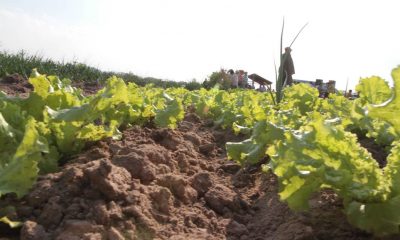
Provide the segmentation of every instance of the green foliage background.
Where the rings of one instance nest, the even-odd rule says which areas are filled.
[[[44,72],[49,75],[56,75],[62,78],[72,79],[75,81],[89,82],[97,83],[95,82],[103,83],[110,77],[115,76],[122,78],[127,82],[132,82],[140,86],[144,86],[147,84],[153,84],[158,87],[166,88],[173,87],[184,87],[189,90],[200,89],[202,85],[194,80],[189,82],[168,80],[149,77],[141,77],[132,73],[128,73],[108,71],[102,71],[97,68],[89,66],[83,63],[75,62],[59,62],[37,55],[32,55],[23,50],[16,53],[10,53],[6,51],[0,52],[0,78],[7,76],[7,75],[17,73],[28,79],[33,69],[36,68],[38,72]]]

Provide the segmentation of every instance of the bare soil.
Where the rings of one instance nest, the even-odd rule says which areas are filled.
[[[0,91],[4,91],[7,94],[11,96],[17,96],[17,95],[25,97],[33,90],[33,87],[25,78],[18,74],[12,74],[0,79]]]
[[[89,82],[77,81],[73,81],[72,84],[72,86],[83,90],[83,94],[86,96],[95,94],[96,93],[104,87],[102,84],[95,82]]]
[[[27,79],[20,75],[16,73],[7,76],[0,79],[0,91],[4,91],[6,93],[11,96],[16,96],[27,97],[32,90],[33,90],[33,86],[29,83]],[[84,95],[93,95],[99,90],[103,88],[103,85],[95,82],[82,82],[73,81],[72,86],[82,89]]]
[[[370,152],[373,157],[377,162],[379,164],[380,168],[384,168],[387,164],[387,158],[389,154],[388,153],[383,146],[378,145],[373,138],[369,138],[365,136],[358,136],[358,140],[361,146],[365,148]]]

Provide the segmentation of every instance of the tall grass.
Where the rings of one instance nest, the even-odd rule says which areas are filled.
[[[45,58],[41,56],[28,54],[27,52],[22,50],[17,53],[9,53],[5,51],[0,52],[0,77],[3,77],[9,74],[18,73],[26,78],[31,74],[32,69],[37,68],[38,71],[50,75],[59,75],[60,77],[74,79],[82,81],[94,81],[98,79],[101,79],[102,73],[99,69],[94,68],[81,63],[73,62],[74,63],[58,62],[54,61],[48,58]]]
[[[179,82],[149,77],[141,77],[131,73],[126,73],[107,71],[102,71],[98,69],[79,62],[58,62],[51,59],[36,55],[32,55],[23,50],[16,53],[10,53],[6,51],[0,51],[0,78],[4,77],[10,74],[17,73],[26,78],[30,76],[32,69],[36,68],[39,73],[43,73],[49,75],[56,75],[62,78],[68,78],[73,81],[94,82],[102,83],[111,76],[115,76],[123,78],[126,82],[133,82],[141,86],[148,84],[153,84],[158,87],[166,88],[171,87],[185,87],[191,90],[200,88],[202,84],[195,82],[185,82],[181,81]]]

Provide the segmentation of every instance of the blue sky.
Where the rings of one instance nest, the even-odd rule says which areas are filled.
[[[201,81],[212,72],[222,68],[244,69],[251,73],[257,73],[274,82],[274,63],[279,57],[279,40],[282,18],[285,17],[286,24],[284,44],[288,45],[301,26],[308,22],[309,24],[294,45],[292,54],[296,70],[294,78],[312,80],[318,78],[337,81],[338,88],[343,89],[349,79],[349,88],[353,88],[360,77],[379,75],[390,81],[390,70],[400,64],[400,16],[399,12],[400,4],[395,0],[365,1],[355,0],[349,1],[284,0],[280,1],[264,0],[149,0],[143,1],[129,0],[39,0],[35,1],[23,0],[1,0],[0,5],[0,50],[17,51],[23,49],[33,54],[38,54],[58,60],[77,60],[107,70],[131,72],[144,76],[151,76],[166,79],[185,81],[195,78]]]

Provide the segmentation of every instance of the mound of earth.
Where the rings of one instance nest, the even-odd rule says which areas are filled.
[[[73,81],[72,84],[72,86],[83,90],[83,94],[87,96],[88,95],[93,95],[95,94],[104,87],[103,85],[97,82],[91,82],[77,81]]]
[[[13,96],[18,95],[23,96],[27,96],[29,92],[33,90],[33,86],[27,81],[27,79],[18,74],[15,73],[7,76],[0,79],[0,90],[3,91],[9,95]]]
[[[286,204],[279,201],[276,177],[272,174],[261,173],[259,167],[251,170],[243,170],[236,164],[226,159],[225,141],[237,141],[244,138],[209,126],[209,122],[203,122],[196,115],[189,113],[176,130],[162,129],[150,127],[133,127],[124,131],[122,140],[118,141],[110,140],[102,141],[90,146],[82,153],[71,157],[67,164],[61,167],[59,172],[41,176],[28,195],[18,200],[9,194],[1,200],[0,206],[15,206],[15,211],[8,217],[24,221],[22,228],[15,232],[0,231],[0,238],[11,238],[17,236],[22,240],[33,239],[173,239],[229,239],[233,240],[290,239],[373,239],[371,235],[356,229],[349,225],[341,211],[341,202],[334,193],[327,191],[317,194],[310,200],[311,210],[307,212],[292,212]]]
[[[0,91],[4,91],[6,93],[11,96],[15,96],[28,97],[29,93],[33,90],[33,86],[29,83],[27,79],[20,75],[16,73],[7,76],[0,79]],[[73,81],[72,86],[82,89],[84,95],[92,95],[98,92],[104,86],[96,82],[85,82]]]

